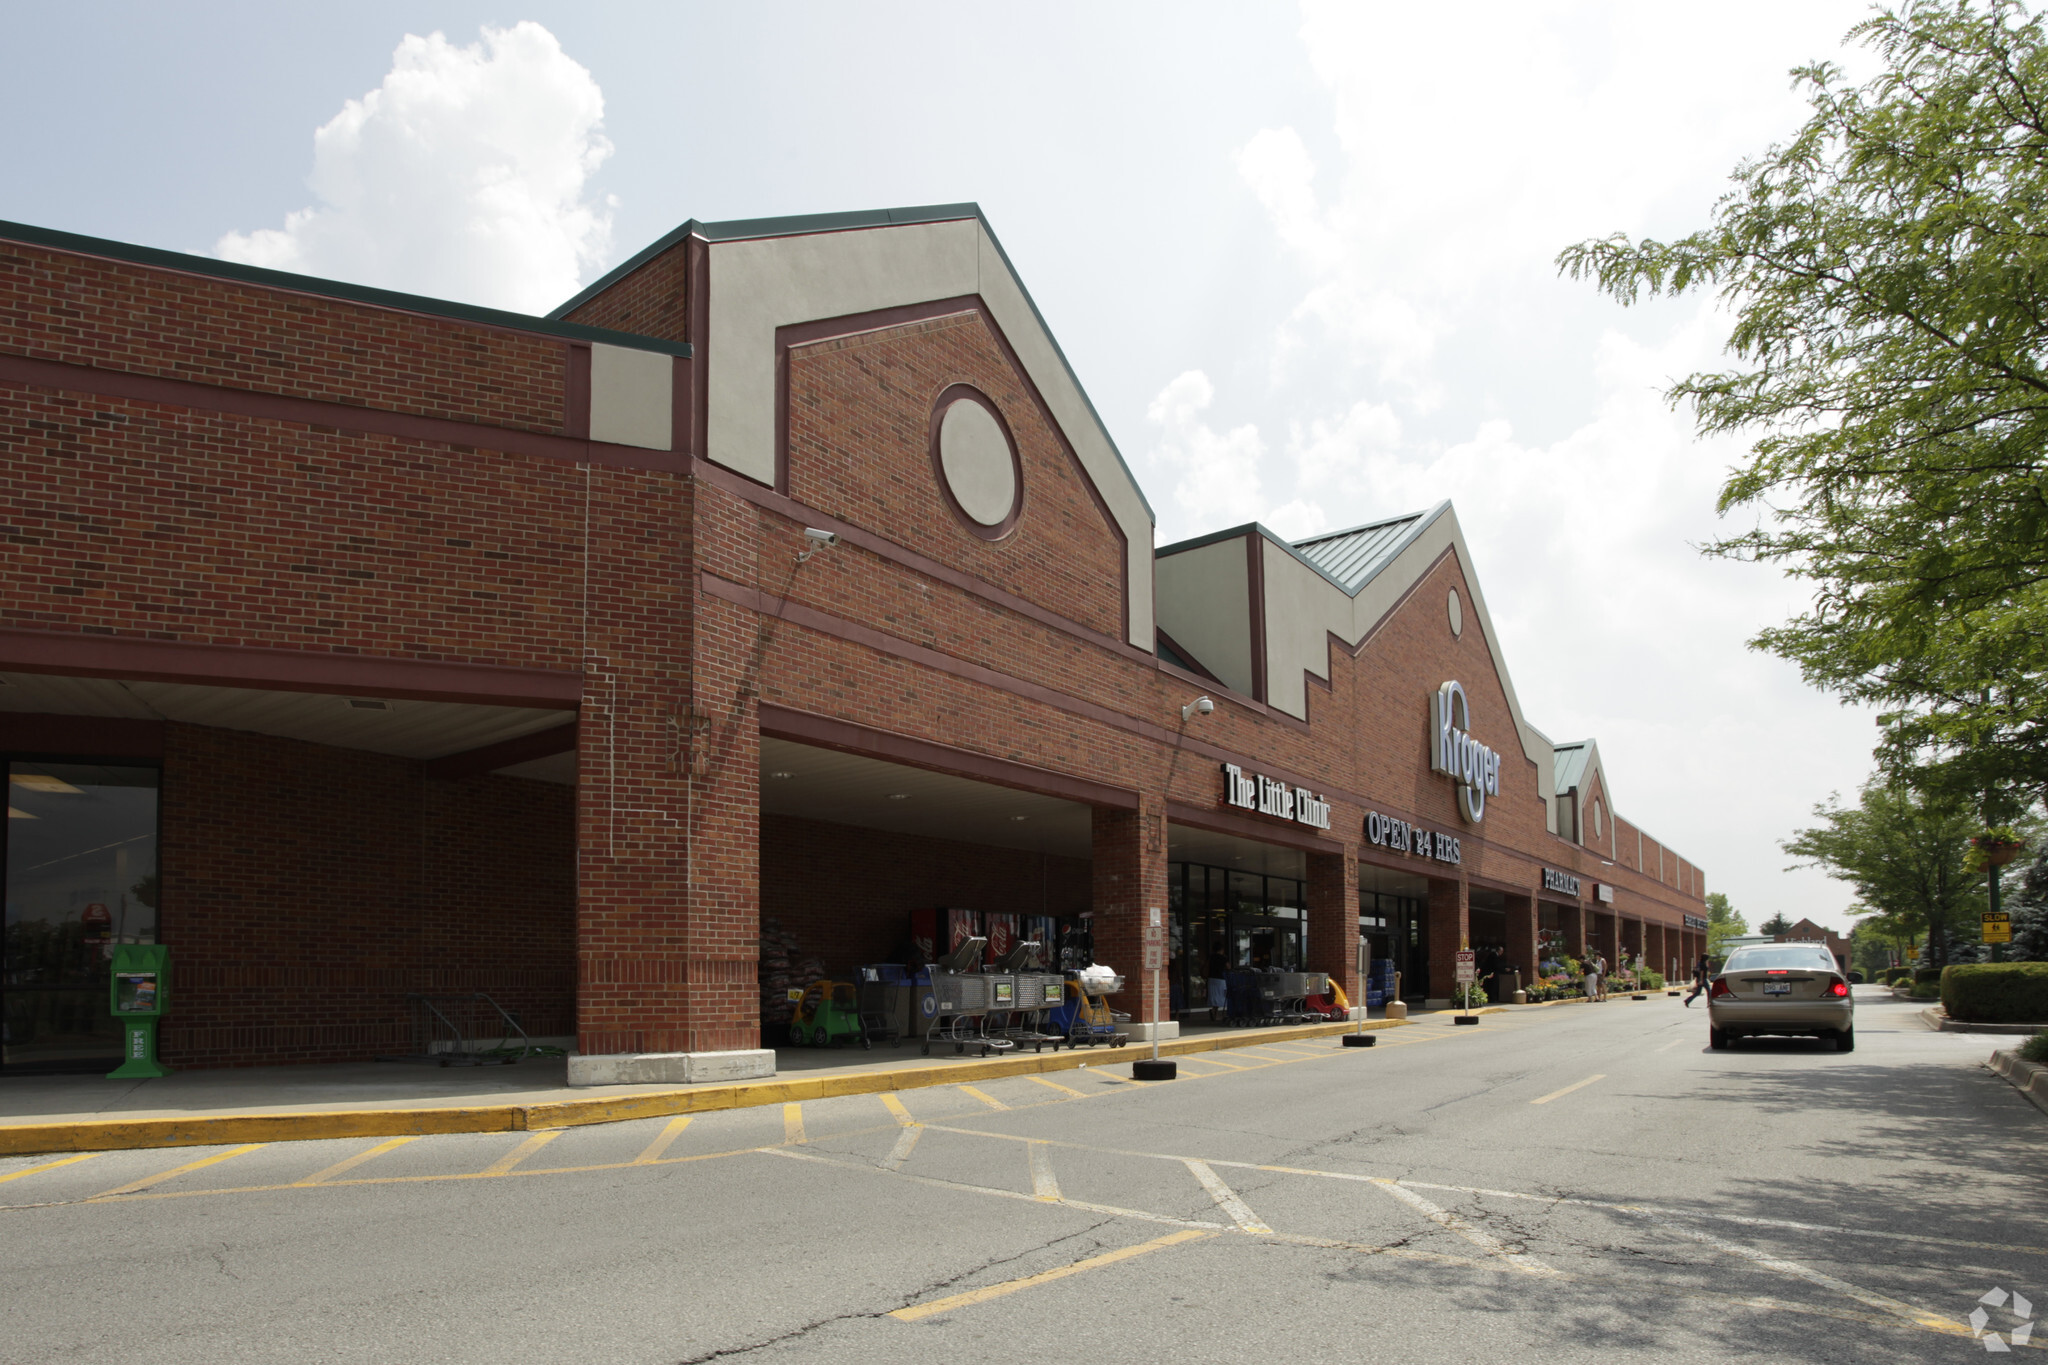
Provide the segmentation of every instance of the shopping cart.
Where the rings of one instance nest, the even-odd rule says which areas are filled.
[[[1326,994],[1328,987],[1328,973],[1276,970],[1258,972],[1262,1021],[1270,1023],[1300,1023],[1308,1017],[1307,1000],[1309,996]]]
[[[1054,1031],[1048,1016],[1063,1003],[1067,994],[1064,975],[1046,970],[1041,943],[1026,940],[997,962],[993,981],[1004,980],[1010,983],[1006,997],[1002,987],[993,985],[988,1032],[1008,1039],[1019,1048],[1027,1046],[1040,1053],[1049,1044],[1055,1049],[1070,1040],[1065,1030]]]
[[[932,966],[921,1009],[928,1022],[922,1051],[929,1056],[934,1041],[951,1041],[960,1055],[974,1049],[982,1056],[1015,1048],[1015,1041],[989,1032],[988,1021],[998,981],[1014,1000],[1014,978],[965,970],[966,965],[979,962],[987,939],[972,936]]]

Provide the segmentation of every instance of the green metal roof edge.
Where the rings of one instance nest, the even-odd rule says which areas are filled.
[[[692,218],[666,234],[550,312],[549,317],[561,317],[694,234],[710,243],[974,219],[987,235],[1125,475],[1155,528],[1157,514],[1074,368],[978,203],[964,203],[786,216],[705,223]]]
[[[324,297],[371,306],[532,333],[686,357],[692,352],[686,343],[524,314],[236,263],[184,253],[0,220],[1,240]]]

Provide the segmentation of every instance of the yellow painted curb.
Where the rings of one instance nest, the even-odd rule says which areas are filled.
[[[1007,1056],[937,1066],[703,1086],[644,1094],[531,1104],[414,1109],[376,1109],[260,1115],[197,1115],[173,1119],[113,1119],[71,1123],[0,1125],[0,1155],[12,1155],[361,1137],[404,1136],[551,1129],[969,1083],[1128,1061],[1150,1053],[1149,1043]],[[1178,1056],[1352,1032],[1356,1023],[1333,1023],[1240,1031],[1161,1041],[1160,1056]],[[1400,1021],[1372,1021],[1367,1031],[1409,1026]]]

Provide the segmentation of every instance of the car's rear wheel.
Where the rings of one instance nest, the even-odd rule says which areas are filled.
[[[1718,1028],[1710,1028],[1710,1047],[1715,1050],[1726,1050],[1730,1047],[1731,1039],[1725,1030]]]
[[[1844,1053],[1853,1051],[1855,1044],[1853,1027],[1840,1030],[1833,1035],[1833,1042],[1836,1051]]]

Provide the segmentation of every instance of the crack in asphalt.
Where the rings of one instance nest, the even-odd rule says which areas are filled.
[[[891,1307],[833,1314],[749,1344],[722,1348],[707,1353],[678,1359],[673,1365],[704,1365],[708,1362],[737,1358],[805,1337],[825,1328],[844,1322],[879,1319],[983,1273],[1059,1247],[1078,1238],[1088,1237],[1118,1220],[1105,1218],[1097,1222],[1013,1254],[993,1258],[917,1288],[903,1295]],[[1077,1261],[1096,1253],[1103,1245],[1097,1240]]]

